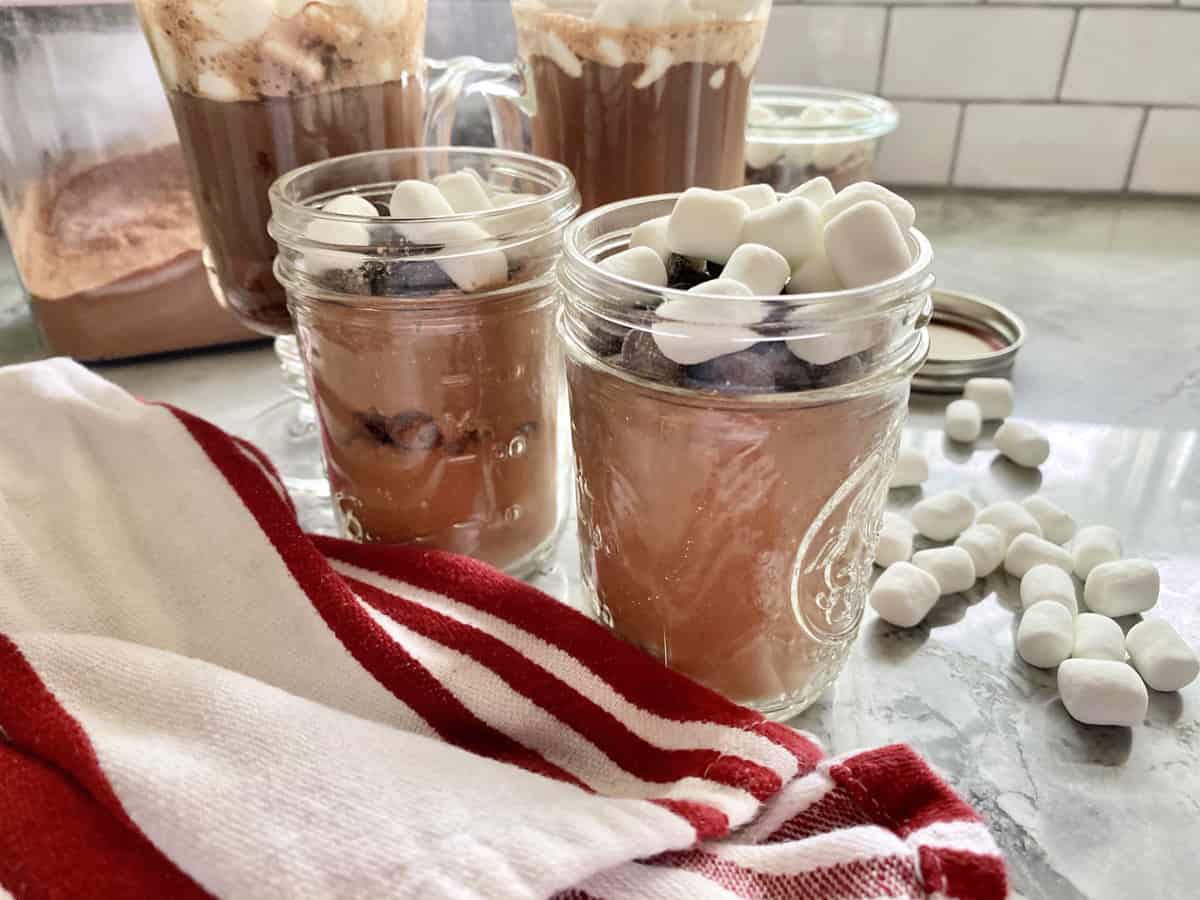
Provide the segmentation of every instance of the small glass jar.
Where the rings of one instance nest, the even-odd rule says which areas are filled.
[[[418,544],[470,555],[518,575],[534,571],[551,555],[563,510],[556,475],[560,360],[553,324],[556,294],[554,266],[560,251],[562,229],[579,208],[574,181],[567,168],[521,153],[483,149],[427,148],[371,152],[314,163],[281,177],[271,189],[271,235],[280,247],[274,272],[286,290],[321,428],[324,455],[338,521],[344,535],[358,540]],[[475,170],[491,194],[495,209],[433,219],[349,216],[321,211],[321,204],[348,191],[385,205],[397,182],[409,178],[431,179],[467,168]]]
[[[857,181],[869,180],[881,140],[898,126],[898,115],[892,104],[878,97],[857,92],[811,87],[795,87],[776,85],[754,85],[746,134],[745,167],[746,183],[765,183],[783,193],[812,178],[822,176],[829,178],[836,191]]]
[[[928,352],[932,250],[916,229],[908,235],[914,262],[906,272],[876,286],[821,294],[749,298],[700,295],[635,283],[598,267],[596,262],[626,247],[633,226],[670,212],[677,195],[663,195],[601,207],[568,227],[559,277],[566,297],[558,328],[565,347],[574,450],[583,582],[599,616],[621,636],[724,695],[782,719],[806,707],[833,681],[859,628],[888,484],[906,415],[910,380]],[[657,351],[658,334],[674,341],[676,359],[718,341],[725,354],[694,365],[680,365]],[[666,321],[654,312],[665,301],[685,297],[692,303],[687,322]]]

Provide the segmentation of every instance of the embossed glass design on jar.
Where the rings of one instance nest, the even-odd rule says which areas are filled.
[[[625,248],[634,225],[669,213],[677,195],[663,195],[601,207],[568,226],[559,277],[566,297],[558,328],[566,350],[583,582],[599,617],[623,637],[724,695],[782,719],[808,706],[837,676],[861,621],[886,492],[906,415],[910,379],[928,353],[932,250],[916,229],[909,236],[914,262],[906,272],[876,286],[830,293],[768,298],[713,297],[703,302],[757,304],[749,327],[656,322],[654,308],[683,292],[642,286],[597,267],[596,262]],[[695,365],[679,365],[647,348],[653,331],[666,329],[680,342],[723,340],[735,352]]]
[[[291,172],[273,185],[270,232],[280,248],[274,274],[285,287],[319,421],[337,521],[344,536],[363,541],[418,544],[473,556],[519,576],[537,570],[552,554],[565,506],[559,494],[557,423],[562,368],[554,326],[557,291],[555,272],[563,229],[580,205],[573,177],[565,167],[521,153],[476,148],[428,148],[369,152],[320,162]],[[493,209],[427,219],[342,215],[321,210],[323,203],[351,191],[383,207],[400,179],[431,179],[467,168],[475,170],[492,199]]]

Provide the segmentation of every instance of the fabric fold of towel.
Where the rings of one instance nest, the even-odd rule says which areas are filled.
[[[71,362],[56,360],[0,369],[0,898],[538,898],[950,898],[1003,899],[1006,893],[1005,865],[984,824],[911,749],[898,745],[827,758],[812,739],[729,702],[682,677],[563,604],[472,560],[419,549],[363,545],[304,534],[274,470],[255,448],[182,411],[141,402]]]

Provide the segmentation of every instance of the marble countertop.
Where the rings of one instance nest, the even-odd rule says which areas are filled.
[[[986,433],[972,451],[948,446],[939,427],[944,398],[914,396],[906,440],[929,453],[933,470],[925,494],[955,486],[982,503],[1041,491],[1085,522],[1118,527],[1129,553],[1153,559],[1161,568],[1163,588],[1157,611],[1200,647],[1200,305],[1200,203],[1194,201],[938,193],[916,194],[920,225],[934,242],[939,285],[1002,301],[1022,317],[1032,332],[1014,370],[1018,416],[1038,423],[1052,439],[1052,458],[1038,471],[1021,470],[997,458]],[[1000,573],[966,594],[943,599],[924,625],[910,631],[896,630],[868,614],[847,667],[835,686],[792,724],[816,734],[832,752],[902,740],[916,746],[985,817],[1008,857],[1014,888],[1024,898],[1129,898],[1171,900],[1197,895],[1200,868],[1200,682],[1177,694],[1152,694],[1147,720],[1137,729],[1085,727],[1069,719],[1056,695],[1054,674],[1026,666],[1014,653],[1016,581]],[[236,431],[280,392],[279,371],[269,347],[261,345],[99,366],[98,371],[138,395],[172,402]],[[0,246],[0,365],[45,355],[19,293],[6,247]],[[555,569],[539,583],[570,603],[577,595],[576,546],[568,528]],[[896,491],[889,505],[903,511],[921,496],[917,491]]]

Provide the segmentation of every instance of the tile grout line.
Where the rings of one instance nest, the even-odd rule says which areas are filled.
[[[1148,104],[1143,110],[1142,116],[1136,136],[1121,192],[1125,193],[1129,192],[1132,178],[1143,143],[1148,124],[1151,108]]]
[[[1081,8],[1075,8],[1058,80],[1055,91],[1055,100],[1062,101],[1062,93],[1067,73],[1069,62],[1072,54],[1081,12]]]
[[[894,7],[888,5],[885,9],[885,15],[877,75],[875,82],[875,95],[882,96],[885,67],[887,61],[890,42],[891,23]]]
[[[949,169],[947,175],[946,186],[953,186],[959,160],[967,112],[967,103],[962,101],[959,105],[959,113],[956,131],[951,153]]]

